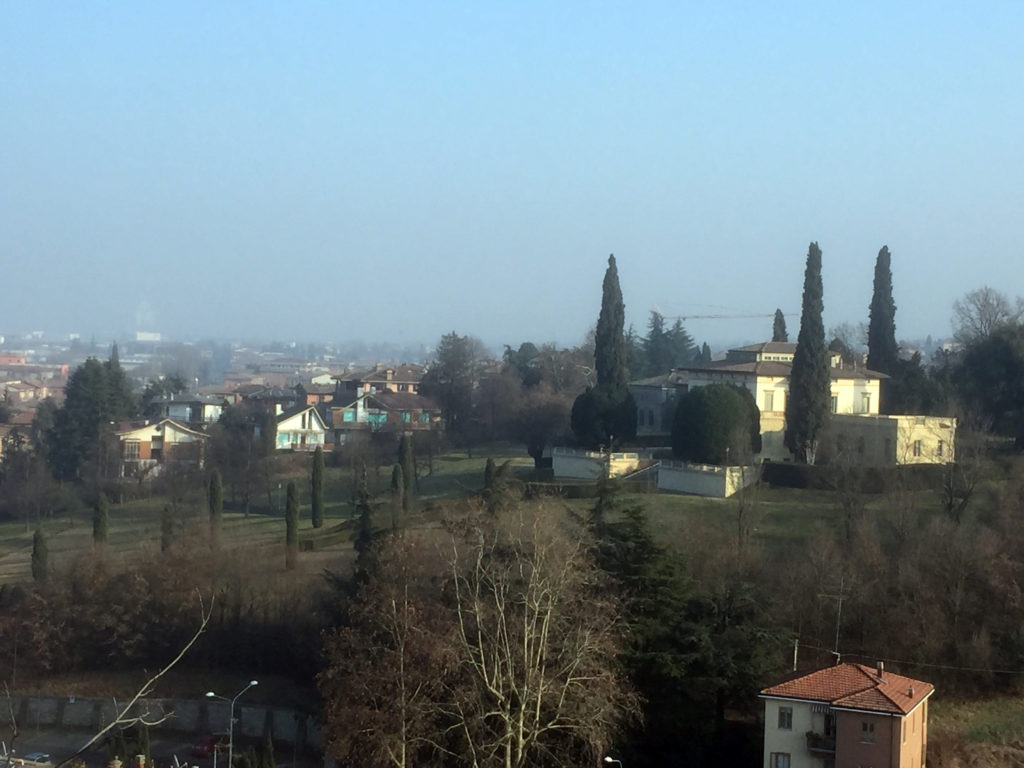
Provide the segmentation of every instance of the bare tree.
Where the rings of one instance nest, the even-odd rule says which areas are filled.
[[[606,750],[622,716],[637,711],[637,700],[617,672],[613,661],[622,640],[614,602],[601,584],[581,530],[567,520],[554,519],[548,509],[521,506],[495,523],[473,515],[451,525],[449,568],[457,626],[455,641],[461,673],[453,682],[445,709],[460,740],[465,762],[473,766],[503,766],[562,765],[596,759]]]
[[[1003,294],[987,285],[969,292],[961,299],[956,300],[953,305],[953,316],[952,321],[955,339],[965,345],[990,335],[994,330],[1003,325],[1019,322],[1024,316],[1024,300],[1018,297],[1013,303]]]

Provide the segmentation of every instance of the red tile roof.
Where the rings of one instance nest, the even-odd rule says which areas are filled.
[[[760,694],[767,697],[786,698],[826,702],[837,708],[857,709],[892,714],[906,715],[933,692],[934,688],[931,684],[886,671],[880,677],[876,668],[859,664],[844,663],[807,674],[764,689]]]

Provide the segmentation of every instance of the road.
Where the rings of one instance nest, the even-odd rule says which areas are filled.
[[[77,751],[92,735],[90,731],[80,730],[24,729],[18,737],[16,744],[16,755],[23,755],[35,752],[48,752],[54,765]],[[169,734],[151,731],[150,740],[150,751],[155,765],[161,768],[175,765],[174,759],[176,755],[182,766],[189,765],[198,768],[212,768],[212,758],[196,758],[191,755],[191,748],[194,738],[184,734]],[[81,757],[89,768],[104,768],[108,762],[108,754],[105,747],[99,746],[86,751]],[[226,767],[226,757],[218,761]]]

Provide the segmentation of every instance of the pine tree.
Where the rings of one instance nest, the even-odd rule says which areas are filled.
[[[648,376],[656,376],[667,372],[674,364],[670,334],[665,329],[664,318],[658,311],[651,311],[648,327],[648,334],[644,342],[646,365],[643,375]]]
[[[296,568],[298,553],[298,525],[299,509],[296,486],[293,480],[287,484],[285,517],[286,521],[286,568],[290,570]]]
[[[318,446],[314,452],[311,476],[311,520],[313,529],[322,528],[324,520],[324,500],[323,491],[324,457],[322,447]]]
[[[781,310],[777,308],[774,316],[772,342],[788,342],[788,334],[786,326],[785,318]]]
[[[823,322],[823,292],[821,272],[821,252],[816,241],[809,245],[805,271],[800,329],[792,367],[788,397],[786,401],[786,421],[785,444],[799,462],[813,463],[818,435],[826,424],[829,415],[830,389],[829,364]]]
[[[109,518],[108,513],[108,501],[106,495],[102,492],[98,495],[94,510],[93,521],[93,539],[95,544],[102,545],[107,543],[108,539]]]
[[[700,351],[693,339],[685,329],[681,320],[677,318],[672,327],[668,332],[670,351],[670,369],[695,362],[699,359]]]
[[[223,500],[223,495],[221,477],[219,471],[214,469],[210,476],[208,487],[208,509],[210,525],[210,546],[216,548],[219,544],[222,518]]]
[[[884,245],[878,254],[875,267],[872,299],[869,310],[868,345],[867,368],[892,376],[896,374],[898,362],[898,348],[895,335],[895,314],[896,308],[892,293],[892,279],[889,249]]]
[[[31,571],[33,579],[38,582],[46,581],[49,574],[49,560],[47,540],[41,528],[37,528],[33,536],[33,547],[31,555]]]

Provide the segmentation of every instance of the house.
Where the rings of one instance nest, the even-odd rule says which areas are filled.
[[[303,403],[290,409],[281,411],[276,417],[276,450],[308,451],[312,452],[325,445],[326,423],[315,407]]]
[[[729,350],[724,360],[675,369],[666,376],[630,382],[630,391],[638,405],[638,435],[671,434],[671,403],[690,389],[716,383],[730,384],[748,389],[760,410],[762,446],[761,460],[789,461],[793,458],[784,443],[786,402],[796,344],[781,342],[767,342]],[[830,406],[832,414],[878,415],[881,381],[886,375],[861,367],[844,365],[837,354],[830,357]]]
[[[121,462],[120,477],[154,477],[167,465],[202,469],[204,462],[207,435],[166,417],[155,424],[144,423],[136,425],[128,424],[114,434],[119,441]]]
[[[396,392],[385,391],[372,394],[360,392],[346,402],[342,400],[343,405],[333,405],[330,409],[330,427],[334,433],[336,444],[343,444],[348,433],[358,431],[389,431],[401,433],[438,429],[443,425],[441,410],[433,400],[424,396],[408,392]]]
[[[167,418],[184,424],[188,424],[196,427],[209,425],[217,422],[227,402],[224,397],[220,396],[194,393],[180,393],[156,399],[153,404],[161,418]]]
[[[765,702],[764,768],[924,768],[926,760],[928,701],[934,690],[931,684],[886,671],[880,661],[876,667],[850,663],[843,663],[793,678],[762,690],[760,696]]]
[[[378,362],[373,369],[357,374],[341,374],[336,377],[338,395],[354,395],[358,392],[368,393],[389,392],[416,394],[426,369],[420,365],[404,363],[390,368]]]
[[[823,443],[819,453],[824,462],[836,460],[859,466],[881,466],[927,464],[947,464],[955,461],[955,442],[957,419],[953,417],[944,417],[909,415],[874,415],[837,415],[832,417],[827,438]]]

